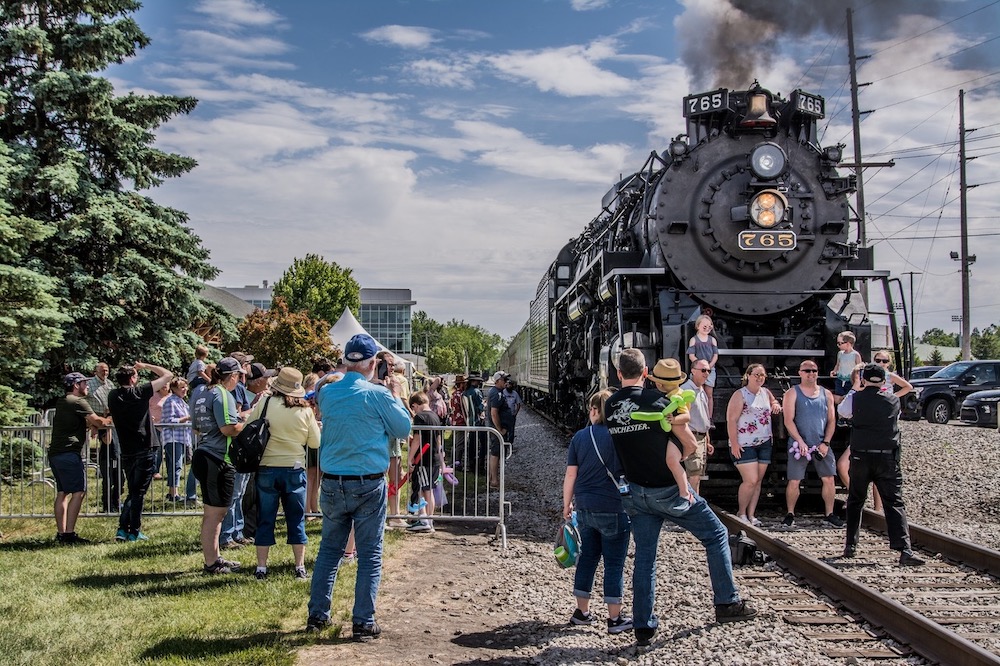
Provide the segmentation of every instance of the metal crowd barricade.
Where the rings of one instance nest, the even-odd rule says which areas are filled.
[[[511,450],[499,431],[491,427],[455,426],[427,426],[413,430],[417,442],[422,431],[439,431],[444,441],[445,466],[432,481],[437,486],[436,495],[445,502],[437,502],[433,514],[425,517],[435,523],[483,523],[496,525],[496,534],[506,549],[506,520],[511,508],[505,498],[506,462]],[[26,425],[0,428],[0,518],[52,517],[56,491],[47,457],[52,425]],[[181,440],[183,444],[161,446],[158,472],[145,496],[144,515],[168,516],[201,515],[200,502],[195,498],[200,490],[190,473],[190,455],[196,442],[190,423],[182,424],[160,424],[156,426],[161,443]],[[80,516],[118,516],[121,502],[127,495],[120,455],[111,453],[119,448],[92,438],[85,449],[88,490]],[[390,479],[389,493],[398,497],[400,510],[389,515],[390,520],[414,521],[416,517],[409,510],[413,477],[408,462],[408,450],[404,449],[401,467],[402,482],[394,489]],[[490,447],[500,450],[497,487],[489,487],[488,472]],[[167,494],[171,478],[176,472],[178,502]],[[117,497],[113,478],[117,473]]]
[[[501,540],[503,548],[507,548],[506,519],[510,512],[510,505],[505,499],[505,474],[506,460],[510,453],[510,445],[504,442],[501,433],[492,427],[454,426],[423,426],[412,430],[412,446],[419,446],[421,432],[440,432],[445,439],[444,448],[445,469],[431,482],[436,485],[435,496],[445,500],[443,505],[435,504],[434,513],[424,517],[435,523],[483,523],[496,525],[496,534]],[[396,489],[389,480],[390,500],[394,494],[398,496],[400,509],[398,513],[392,511],[395,502],[390,502],[389,520],[415,521],[421,518],[415,515],[421,508],[419,498],[414,503],[412,492],[416,481],[413,468],[407,463],[411,450],[404,449],[400,484]],[[490,487],[488,477],[489,453],[492,444],[499,447],[498,482],[497,487]],[[451,437],[444,437],[450,431]]]
[[[56,488],[48,463],[48,448],[52,427],[48,424],[0,427],[0,518],[53,517]],[[88,489],[80,516],[117,516],[120,511],[120,503],[127,494],[121,460],[116,446],[109,444],[102,445],[97,439],[89,439],[84,455]],[[161,447],[157,476],[146,493],[144,515],[201,515],[200,503],[193,498],[198,489],[190,475],[189,447],[185,446],[179,461],[178,503],[167,497],[172,461],[167,459],[168,447]],[[160,424],[156,426],[161,443],[166,433],[181,432],[188,442],[194,443],[191,424]],[[114,477],[118,474],[118,492],[115,498]],[[44,423],[49,420],[42,417],[34,421]]]

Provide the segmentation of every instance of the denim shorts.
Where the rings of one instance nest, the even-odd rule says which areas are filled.
[[[730,451],[730,457],[733,463],[737,465],[750,463],[769,464],[772,462],[773,450],[773,439],[768,439],[755,446],[743,446],[741,457],[735,458]]]
[[[69,494],[87,491],[86,469],[80,454],[71,451],[56,454],[50,454],[48,458],[50,467],[56,484],[56,491]]]

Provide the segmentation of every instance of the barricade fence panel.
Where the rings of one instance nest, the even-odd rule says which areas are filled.
[[[478,522],[497,525],[497,533],[506,544],[505,516],[510,512],[505,499],[505,468],[511,450],[500,432],[490,427],[454,426],[424,426],[414,429],[411,439],[402,441],[398,475],[391,463],[388,478],[390,523],[403,527],[420,520],[435,522]],[[51,425],[27,425],[0,428],[0,518],[53,517],[56,487],[47,456]],[[200,490],[188,466],[197,441],[190,424],[160,424],[156,426],[159,443],[156,475],[145,497],[144,515],[174,516],[201,515]],[[101,436],[93,437],[83,451],[88,489],[80,516],[116,516],[127,494],[116,433],[112,427]],[[411,447],[433,440],[439,442],[441,455],[431,449],[412,466]]]

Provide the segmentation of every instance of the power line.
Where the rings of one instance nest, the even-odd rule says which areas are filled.
[[[990,3],[956,18],[940,24],[921,33],[912,36],[888,46],[871,54],[874,56],[889,50],[913,40],[917,38],[935,31],[985,9],[997,4],[1000,0],[995,0]]]
[[[978,43],[951,53],[943,55],[923,63],[874,80],[870,83],[880,82],[915,70],[920,68],[962,53],[993,41],[1000,39],[1000,34],[991,38],[982,41]]]

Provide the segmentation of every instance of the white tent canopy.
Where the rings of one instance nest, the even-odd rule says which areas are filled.
[[[367,334],[373,338],[380,351],[384,350],[391,351],[373,336],[364,328],[353,314],[349,308],[345,309],[339,320],[332,326],[328,333],[331,341],[343,351],[346,344],[352,337],[358,334]],[[411,366],[412,362],[402,358],[395,352],[393,352],[395,358]]]

